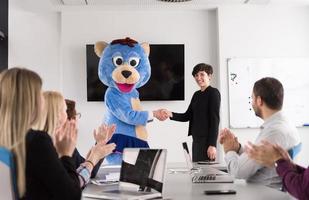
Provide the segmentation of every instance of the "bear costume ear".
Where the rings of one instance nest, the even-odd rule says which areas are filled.
[[[147,55],[148,57],[150,53],[150,45],[149,44],[144,42],[144,43],[141,44],[142,47]]]
[[[103,41],[99,41],[95,43],[95,45],[94,50],[97,56],[100,57],[101,57],[103,51],[108,45],[109,44]]]

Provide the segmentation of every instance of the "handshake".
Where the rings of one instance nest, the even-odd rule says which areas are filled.
[[[167,118],[172,117],[173,117],[173,116],[172,112],[165,109],[160,109],[153,111],[153,116],[159,120],[161,121],[165,121]]]

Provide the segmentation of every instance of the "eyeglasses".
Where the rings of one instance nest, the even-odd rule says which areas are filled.
[[[81,113],[76,113],[75,116],[76,119],[80,119],[81,117]]]

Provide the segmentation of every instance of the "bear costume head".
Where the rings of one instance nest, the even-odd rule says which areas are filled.
[[[123,93],[128,93],[135,89],[140,87],[147,83],[149,79],[151,74],[151,70],[149,61],[148,57],[150,50],[149,43],[144,43],[140,44],[136,41],[127,37],[128,38],[123,39],[119,39],[112,41],[109,45],[105,42],[97,42],[95,45],[95,50],[96,54],[100,57],[98,73],[100,79],[106,86],[113,87]]]

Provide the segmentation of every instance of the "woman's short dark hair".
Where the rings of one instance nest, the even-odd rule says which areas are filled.
[[[213,70],[212,66],[204,63],[200,63],[198,64],[193,68],[192,75],[195,76],[198,72],[203,71],[204,71],[209,75],[213,74]]]
[[[279,110],[282,108],[284,96],[284,91],[283,86],[280,81],[274,78],[270,77],[265,77],[255,82],[253,89],[253,92],[256,97],[260,96],[263,101],[265,102],[268,107],[275,110]]]

